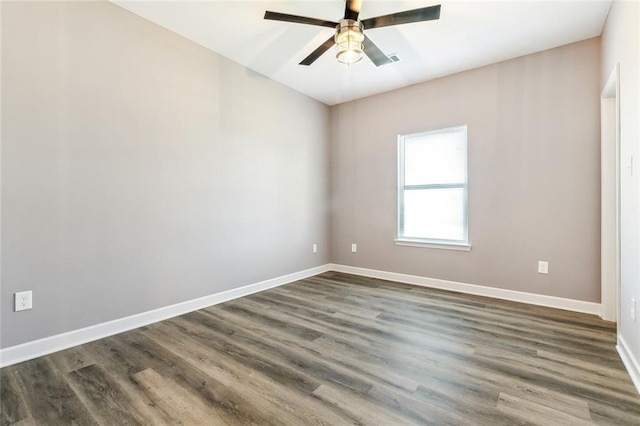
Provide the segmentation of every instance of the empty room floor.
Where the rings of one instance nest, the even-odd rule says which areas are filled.
[[[1,369],[1,424],[79,425],[154,424],[292,424],[361,424],[384,425],[418,424],[501,425],[531,424],[550,425],[640,425],[640,398],[615,351],[615,326],[592,316],[330,272],[16,365]]]

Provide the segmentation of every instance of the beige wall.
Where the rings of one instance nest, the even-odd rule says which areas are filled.
[[[600,204],[599,147],[600,39],[596,38],[368,98],[332,107],[331,191],[332,201],[331,230],[332,262],[341,264],[594,302],[600,298]],[[470,252],[396,246],[396,139],[399,134],[458,125],[468,124],[469,224]],[[549,275],[537,274],[537,260],[549,261]],[[358,253],[350,253],[350,243],[358,243]]]
[[[2,263],[0,344],[2,348],[218,292],[330,262],[590,301],[599,300],[599,129],[600,41],[594,39],[330,108],[252,72],[113,5],[102,3],[2,3]],[[469,124],[470,238],[473,248],[470,253],[395,246],[396,209],[396,135],[464,123]],[[34,290],[34,310],[14,314],[11,295],[24,290]],[[550,275],[536,274],[537,260],[550,261]],[[311,254],[311,243],[319,243],[320,254]],[[350,243],[358,243],[358,253],[350,253]]]
[[[637,1],[614,1],[602,34],[602,61],[601,88],[605,84],[616,64],[620,63],[620,156],[621,168],[620,181],[621,209],[620,214],[621,224],[621,268],[620,315],[619,334],[636,362],[636,369],[640,362],[640,317],[633,321],[630,316],[631,300],[635,299],[638,303],[636,315],[640,314],[640,261],[639,192],[638,177],[640,173],[638,147],[640,131],[640,5]],[[632,155],[635,160],[635,173],[631,175],[629,167]],[[640,380],[640,371],[636,371],[636,380]],[[640,389],[640,381],[636,384]]]
[[[0,348],[103,322],[328,263],[327,231],[329,110],[326,106],[265,78],[114,5],[95,2],[2,2],[2,287]],[[13,313],[12,294],[24,290],[34,290],[34,309]],[[320,253],[311,254],[311,244],[319,243]]]

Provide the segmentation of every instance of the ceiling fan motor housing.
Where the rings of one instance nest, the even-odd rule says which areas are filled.
[[[341,19],[336,29],[335,40],[338,50],[336,56],[339,62],[350,64],[361,60],[363,56],[363,44],[365,37],[363,31],[363,25],[358,21],[350,19]]]

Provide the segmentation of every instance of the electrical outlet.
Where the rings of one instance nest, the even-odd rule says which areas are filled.
[[[357,251],[357,244],[353,243],[351,246],[351,251],[352,253],[356,253]]]
[[[16,312],[25,310],[32,309],[32,291],[26,291],[20,292],[15,293],[15,310]]]
[[[539,261],[538,264],[538,273],[544,274],[548,274],[548,262],[546,261]]]
[[[313,253],[317,253],[318,252],[318,248],[317,244],[313,244],[312,247],[312,251]]]
[[[636,319],[636,301],[635,299],[631,299],[631,305],[630,314],[631,320],[635,321]]]

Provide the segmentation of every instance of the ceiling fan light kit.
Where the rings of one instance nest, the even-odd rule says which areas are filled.
[[[335,37],[335,43],[337,46],[337,52],[336,57],[340,63],[350,64],[361,60],[363,56],[363,48],[364,36],[362,24],[354,20],[348,19],[342,19],[338,27]]]
[[[300,65],[310,65],[335,44],[338,50],[336,56],[339,62],[347,64],[358,62],[365,55],[377,66],[395,62],[386,55],[365,35],[364,30],[396,25],[435,20],[439,19],[441,4],[367,19],[360,21],[359,16],[362,0],[346,0],[344,18],[337,22],[328,21],[319,19],[268,11],[265,12],[264,19],[335,28],[336,33],[300,62]]]

